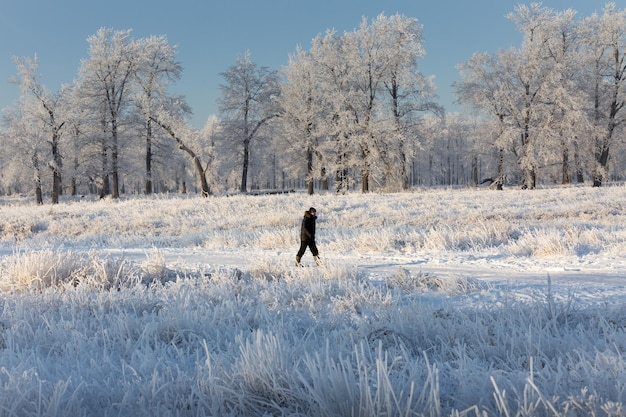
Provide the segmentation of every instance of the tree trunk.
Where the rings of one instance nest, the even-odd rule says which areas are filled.
[[[106,142],[103,137],[101,144],[102,145],[101,150],[101,156],[102,178],[102,182],[100,185],[100,198],[103,198],[110,193],[109,183],[108,162],[108,150],[106,146]]]
[[[308,195],[313,195],[314,193],[314,187],[313,164],[313,152],[310,146],[307,150],[307,191]]]
[[[368,193],[370,191],[369,184],[369,178],[370,174],[368,169],[363,169],[361,175],[362,185],[361,189],[363,194],[364,193]]]
[[[335,174],[335,188],[337,194],[341,193],[345,193],[348,189],[348,170],[346,167],[346,163],[347,157],[346,153],[342,150],[343,146],[338,137],[337,139],[339,151],[337,155],[337,168]],[[344,137],[346,140],[347,138],[345,135]]]
[[[56,169],[53,173],[53,179],[51,196],[51,200],[52,204],[58,204],[59,202],[59,198],[61,186],[61,178],[57,170],[56,172]]]
[[[43,196],[41,184],[41,180],[39,179],[37,179],[35,183],[35,192],[36,200],[37,204],[42,205],[43,203]]]
[[[361,147],[361,155],[363,163],[363,166],[361,170],[361,180],[362,182],[361,187],[362,193],[368,193],[370,190],[370,183],[369,185],[370,177],[370,171],[368,159],[369,157],[369,150],[366,145]]]
[[[605,144],[599,153],[596,157],[597,163],[600,167],[594,169],[593,182],[593,187],[601,187],[603,183],[605,173],[608,172],[609,147],[609,146]]]
[[[535,189],[536,187],[536,174],[534,168],[530,168],[528,169],[524,169],[522,183],[522,188],[525,189]]]
[[[74,144],[73,167],[73,173],[71,179],[71,183],[70,194],[73,196],[77,195],[77,173],[79,164],[78,159],[78,151],[77,146],[78,138],[78,134],[75,134],[74,139]]]
[[[577,183],[582,184],[584,181],[583,168],[580,159],[578,143],[576,141],[574,144],[574,159],[576,175],[576,179]]]
[[[152,179],[152,129],[151,124],[152,122],[149,118],[146,122],[146,147],[145,164],[146,170],[145,187],[144,194],[152,194],[153,190]]]
[[[111,197],[116,199],[120,197],[119,188],[119,181],[117,165],[117,158],[118,156],[116,151],[112,151],[112,162],[111,185]]]
[[[112,123],[111,164],[111,184],[112,188],[111,193],[112,198],[116,199],[119,198],[119,188],[118,165],[118,140],[117,123],[115,119]]]
[[[562,183],[563,185],[570,184],[571,182],[571,177],[569,173],[569,153],[567,147],[563,146],[562,165]]]
[[[496,188],[498,190],[503,190],[504,174],[504,149],[500,148],[498,151],[498,176]]]
[[[473,156],[472,161],[472,178],[474,186],[478,186],[479,179],[478,176],[478,158],[475,156]]]
[[[248,164],[249,166],[249,141],[247,138],[244,142],[243,162],[242,173],[242,177],[241,181],[240,192],[245,193],[247,190]]]
[[[196,170],[199,175],[201,183],[201,193],[202,197],[208,197],[210,194],[210,189],[207,182],[206,175],[199,158],[189,150],[188,153],[191,152],[193,155],[193,159]]]
[[[404,145],[401,145],[400,157],[400,161],[401,167],[400,165],[401,172],[400,172],[402,183],[402,189],[406,191],[410,189],[410,185],[408,172],[407,167],[407,159],[406,152],[403,151]]]
[[[52,147],[52,152],[53,162],[51,167],[53,176],[51,198],[53,204],[58,204],[59,200],[59,196],[61,193],[61,176],[62,160],[58,148],[59,136],[56,130],[53,134],[51,145]]]
[[[43,204],[43,197],[41,181],[41,176],[39,166],[39,160],[37,154],[32,155],[32,160],[34,171],[34,184],[35,190],[36,203],[40,205]]]

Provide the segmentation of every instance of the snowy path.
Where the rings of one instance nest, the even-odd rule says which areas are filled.
[[[590,256],[580,257],[529,258],[492,256],[478,257],[469,255],[449,254],[439,254],[432,256],[420,254],[404,255],[359,254],[353,253],[326,253],[322,260],[331,265],[354,268],[374,280],[383,279],[403,269],[416,276],[422,273],[439,277],[470,278],[484,282],[491,289],[470,296],[484,301],[501,299],[503,293],[515,299],[528,299],[543,296],[550,291],[556,299],[565,300],[572,296],[579,302],[617,306],[626,305],[626,259]],[[211,250],[196,248],[167,248],[158,250],[158,254],[163,258],[168,268],[176,270],[196,270],[222,267],[246,270],[261,264],[289,265],[293,263],[294,254],[286,251],[253,250],[247,249],[221,250]],[[104,255],[118,258],[122,257],[136,263],[142,263],[151,256],[151,250],[134,249],[106,249],[99,251]],[[312,258],[308,252],[303,259],[304,265],[313,265]]]

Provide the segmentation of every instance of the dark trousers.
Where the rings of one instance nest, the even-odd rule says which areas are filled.
[[[299,250],[297,254],[298,258],[303,256],[305,252],[307,247],[309,248],[313,256],[318,256],[318,250],[316,244],[314,240],[303,240],[302,242],[301,240],[301,245]]]

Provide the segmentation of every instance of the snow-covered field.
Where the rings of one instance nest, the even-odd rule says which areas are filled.
[[[175,196],[93,201],[66,201],[62,204],[38,206],[18,198],[0,198],[0,416],[493,416],[618,416],[626,413],[626,187],[574,187],[538,190],[434,190],[395,194],[233,196],[208,198]],[[318,210],[318,244],[323,265],[316,268],[309,252],[303,257],[304,269],[293,266],[303,212],[312,205]]]

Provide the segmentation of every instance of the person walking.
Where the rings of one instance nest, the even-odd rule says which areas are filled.
[[[301,244],[296,256],[296,266],[301,266],[300,261],[308,246],[312,254],[317,265],[320,266],[319,253],[315,242],[316,224],[316,218],[317,220],[316,210],[314,207],[310,207],[308,211],[305,211],[301,226]]]

